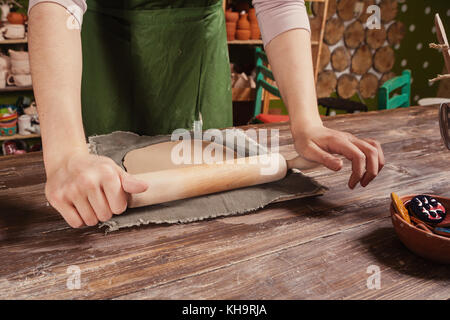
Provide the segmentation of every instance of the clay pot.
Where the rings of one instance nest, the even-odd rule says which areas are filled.
[[[252,9],[249,9],[248,14],[248,18],[251,24],[254,24],[252,23],[257,22],[256,12],[254,8],[250,8]]]
[[[240,14],[240,17],[237,23],[237,29],[240,30],[250,30],[250,23],[247,18],[248,14],[244,12],[246,11],[242,11]]]
[[[239,40],[249,40],[251,36],[251,31],[249,30],[244,30],[238,29],[236,32],[236,38]]]
[[[230,41],[235,40],[236,28],[236,22],[226,22],[226,24],[227,40]]]
[[[238,21],[239,17],[239,13],[237,12],[232,12],[231,9],[230,9],[225,12],[226,22],[232,22],[236,23]]]
[[[24,24],[27,19],[27,17],[25,14],[14,12],[10,12],[7,17],[8,22],[12,24]]]
[[[257,24],[256,25],[252,25],[251,28],[251,39],[254,40],[259,40],[261,36],[260,30]]]

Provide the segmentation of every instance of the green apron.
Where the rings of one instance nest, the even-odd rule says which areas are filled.
[[[87,135],[102,134],[118,130],[129,131],[150,135],[171,133],[174,129],[181,128],[191,129],[194,121],[202,117],[203,129],[212,128],[222,128],[232,125],[231,81],[224,15],[220,0],[87,0],[88,10],[84,16],[82,32],[83,60],[82,101],[83,121]]]

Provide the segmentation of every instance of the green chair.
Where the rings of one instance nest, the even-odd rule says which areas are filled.
[[[393,109],[401,107],[410,107],[411,85],[411,70],[404,70],[402,75],[394,78],[387,81],[379,88],[378,95],[378,109]],[[401,94],[394,96],[390,99],[390,94],[395,90],[401,88]]]
[[[267,113],[268,110],[261,110],[263,98],[263,89],[277,97],[281,99],[281,94],[279,89],[271,84],[265,79],[269,79],[275,81],[272,71],[265,66],[269,64],[266,53],[260,47],[256,47],[255,53],[256,57],[256,88],[255,107],[254,116],[256,117],[262,113]],[[265,94],[264,96],[265,106],[267,103],[267,107],[263,109],[268,109],[269,102],[270,98],[268,94]]]

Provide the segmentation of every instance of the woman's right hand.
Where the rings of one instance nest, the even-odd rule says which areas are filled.
[[[111,159],[101,156],[94,155],[84,152],[80,152],[71,155],[60,161],[57,168],[53,170],[48,170],[45,194],[49,202],[63,217],[71,227],[78,228],[87,225],[92,227],[100,221],[104,222],[110,219],[113,214],[122,214],[126,209],[129,194],[145,192],[148,187],[147,183],[136,179],[118,166]]]

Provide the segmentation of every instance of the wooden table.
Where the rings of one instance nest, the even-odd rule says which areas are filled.
[[[346,187],[350,172],[349,162],[338,174],[322,168],[307,173],[331,188],[323,197],[279,203],[254,213],[187,224],[157,225],[126,229],[107,234],[100,228],[71,229],[47,203],[44,196],[44,171],[41,153],[0,158],[0,298],[8,299],[19,298],[71,298],[152,299],[156,298],[213,299],[316,299],[374,299],[450,299],[450,268],[423,260],[409,252],[395,235],[388,212],[390,192],[395,191],[401,195],[426,192],[450,197],[450,152],[445,149],[439,135],[437,107],[416,107],[389,111],[340,116],[324,120],[328,127],[351,132],[358,136],[376,138],[382,143],[388,163],[377,179],[368,187],[351,191]],[[295,155],[288,125],[275,125],[280,129],[282,154],[289,156]],[[75,265],[81,269],[81,290],[67,289],[68,267]],[[367,283],[369,266],[378,266],[381,271],[381,290],[368,290]]]

